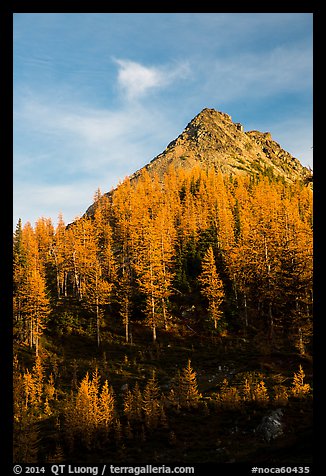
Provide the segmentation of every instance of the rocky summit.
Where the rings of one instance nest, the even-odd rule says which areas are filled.
[[[273,140],[269,132],[250,131],[245,132],[242,124],[233,122],[231,116],[225,113],[206,108],[199,113],[186,127],[184,131],[174,140],[169,144],[165,150],[144,167],[131,176],[131,179],[137,178],[144,169],[162,176],[170,165],[177,168],[181,167],[189,169],[198,164],[206,168],[212,166],[223,173],[230,174],[244,173],[253,175],[270,171],[276,177],[282,177],[287,181],[303,180],[309,182],[312,178],[312,174],[309,169],[301,165],[300,161],[281,148],[279,144]]]
[[[205,108],[189,122],[185,129],[176,139],[169,143],[165,150],[153,159],[145,166],[137,171],[129,177],[131,182],[138,179],[146,169],[150,175],[157,174],[161,179],[170,167],[190,169],[198,165],[206,169],[212,167],[216,170],[229,175],[246,174],[253,176],[263,174],[277,178],[281,178],[287,182],[301,181],[312,187],[312,171],[301,164],[299,160],[283,149],[277,142],[273,140],[270,132],[245,131],[242,124],[233,122],[230,115],[213,109]],[[93,210],[93,204],[85,213],[92,214]],[[111,191],[106,195],[111,195]]]

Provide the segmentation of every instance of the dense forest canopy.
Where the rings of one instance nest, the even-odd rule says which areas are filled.
[[[291,184],[262,175],[258,177],[224,175],[197,167],[191,170],[169,170],[161,180],[145,171],[136,183],[126,179],[111,195],[102,195],[99,190],[95,196],[95,214],[91,217],[85,215],[67,227],[60,217],[56,227],[47,218],[40,218],[34,225],[18,223],[14,236],[14,330],[16,339],[38,349],[39,336],[46,330],[68,332],[90,332],[100,345],[102,329],[108,321],[119,317],[124,328],[126,341],[130,339],[133,321],[151,327],[154,342],[160,329],[189,326],[200,332],[221,335],[254,331],[274,346],[290,345],[304,353],[310,345],[312,313],[312,190],[299,182]]]

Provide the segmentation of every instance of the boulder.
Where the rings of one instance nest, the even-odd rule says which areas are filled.
[[[283,410],[279,408],[271,412],[262,418],[261,422],[258,426],[255,431],[263,440],[269,443],[273,440],[283,435],[284,431],[284,426],[282,420],[283,414]]]

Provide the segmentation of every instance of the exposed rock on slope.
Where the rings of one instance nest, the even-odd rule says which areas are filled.
[[[286,182],[302,181],[308,184],[312,181],[312,172],[301,164],[299,160],[281,148],[279,144],[273,140],[269,132],[250,131],[244,132],[242,124],[234,123],[228,114],[211,109],[205,108],[188,124],[183,132],[167,146],[165,150],[144,167],[136,172],[130,177],[131,181],[138,179],[145,169],[151,174],[157,173],[161,178],[169,167],[192,169],[196,164],[205,168],[212,167],[226,174],[247,174],[254,175],[263,173],[283,178]],[[85,213],[92,214],[93,204]]]
[[[180,136],[170,143],[165,150],[144,167],[150,172],[155,172],[161,176],[172,163],[176,167],[191,168],[198,163],[204,167],[213,166],[224,173],[231,174],[247,173],[254,174],[270,170],[274,175],[284,177],[285,181],[306,180],[311,176],[311,172],[289,153],[282,149],[278,143],[272,140],[271,134],[254,131],[244,132],[241,124],[233,122],[228,114],[211,109],[203,109],[187,126]],[[130,177],[136,178],[142,173],[142,168]]]

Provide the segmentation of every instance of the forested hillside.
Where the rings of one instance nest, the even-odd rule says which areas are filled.
[[[131,339],[133,322],[150,327],[154,343],[161,329],[169,330],[190,327],[200,334],[219,335],[244,335],[254,329],[269,346],[292,346],[304,354],[309,347],[311,332],[312,280],[312,192],[301,183],[291,185],[262,176],[254,180],[248,177],[226,177],[209,170],[204,172],[198,168],[187,171],[171,169],[164,177],[163,183],[144,172],[141,180],[132,185],[127,178],[110,198],[96,194],[96,212],[93,218],[85,216],[66,228],[61,218],[55,228],[49,219],[40,218],[35,225],[18,223],[14,238],[15,318],[15,335],[18,341],[25,342],[38,353],[39,339],[43,331],[86,332],[100,345],[102,334],[112,319],[124,326],[126,343]]]
[[[308,438],[311,420],[312,284],[312,190],[302,181],[289,182],[266,171],[257,175],[223,174],[210,167],[175,168],[171,165],[163,175],[143,170],[136,180],[125,179],[109,196],[96,193],[92,217],[86,214],[67,226],[60,217],[56,226],[48,218],[40,218],[34,225],[18,223],[14,235],[14,324],[15,458],[18,462],[49,461],[106,461],[107,455],[112,459],[134,462],[144,461],[145,455],[152,461],[183,461],[214,462],[245,461],[255,452],[256,461],[273,447],[275,462],[302,456],[299,438]],[[259,429],[266,412],[281,408],[285,411],[283,432],[268,437]],[[235,434],[231,445],[228,437],[233,430]],[[301,436],[293,430],[302,425]],[[291,445],[287,453],[283,446]]]

